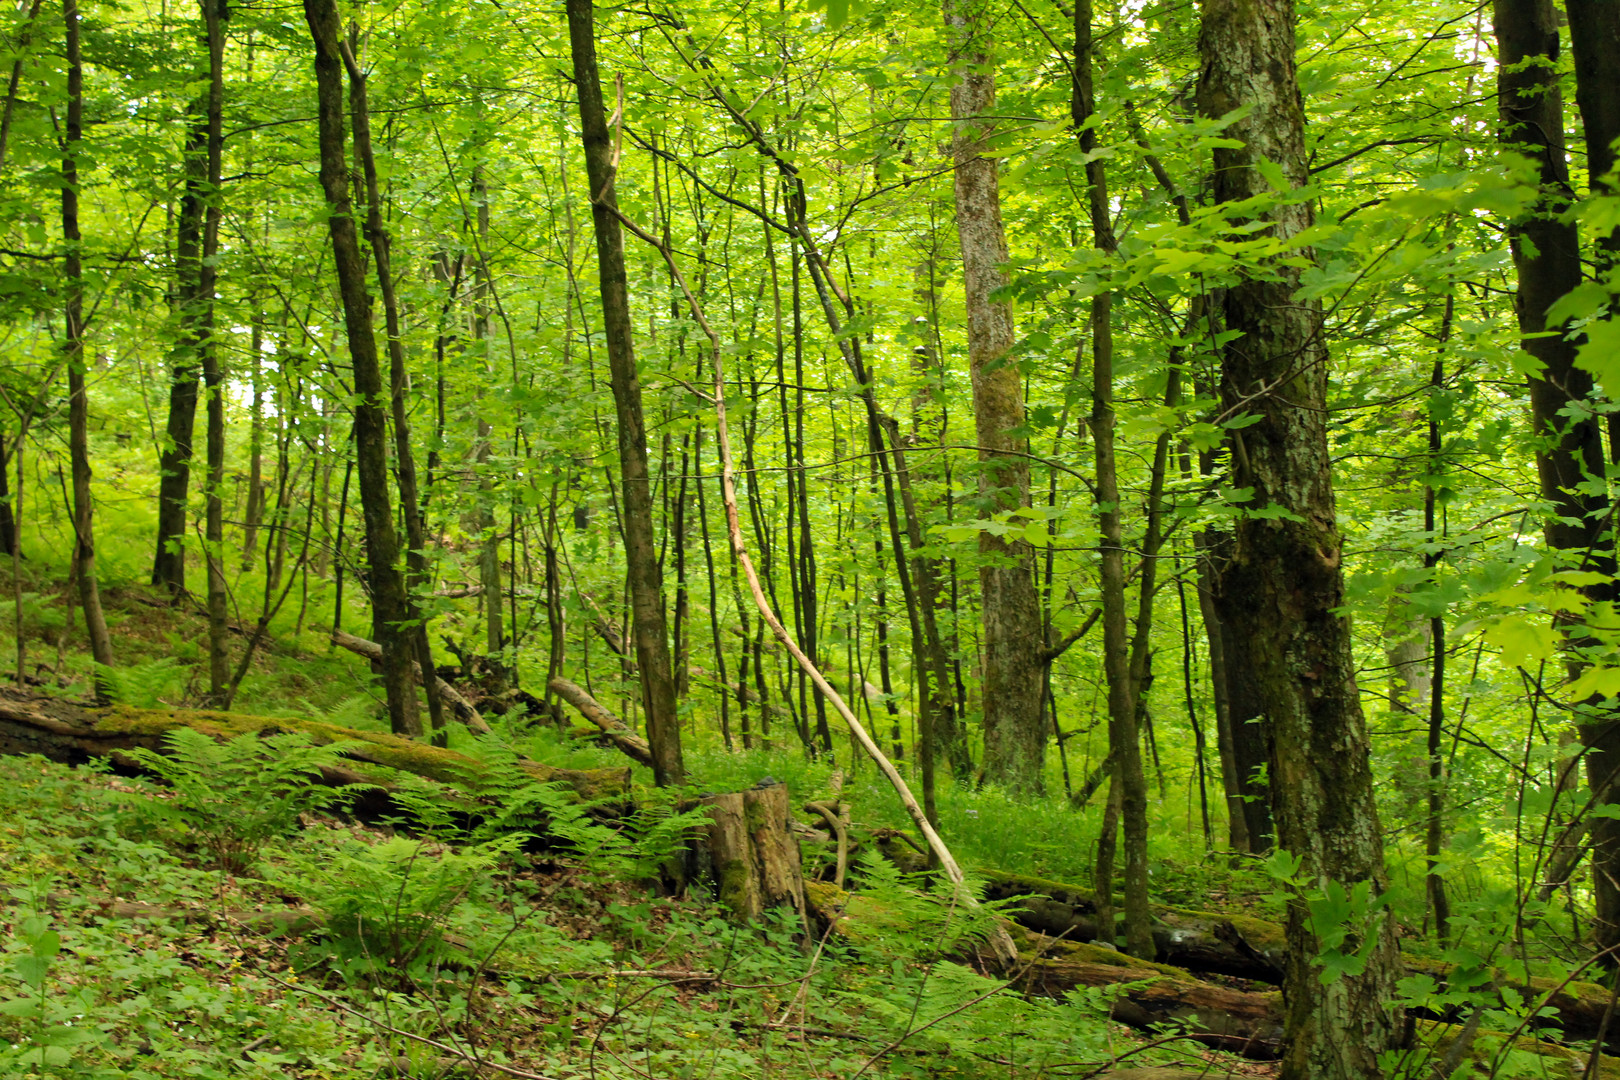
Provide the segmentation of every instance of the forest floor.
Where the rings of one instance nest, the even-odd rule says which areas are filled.
[[[790,919],[740,929],[700,895],[679,901],[658,896],[636,877],[669,852],[656,847],[603,857],[487,843],[425,840],[328,816],[306,814],[292,838],[265,844],[246,873],[228,873],[211,865],[206,835],[163,811],[177,795],[146,780],[26,758],[0,758],[0,920],[10,933],[0,964],[0,1075],[110,1077],[717,1077],[913,1077],[957,1075],[1086,1076],[1128,1053],[1137,1064],[1189,1056],[1167,1047],[1140,1053],[1141,1039],[1106,1018],[1111,992],[1082,990],[1064,1001],[1029,1000],[1005,991],[1005,984],[946,957],[973,927],[951,928],[948,908],[914,899],[912,917],[862,935],[858,946],[834,937],[807,939]],[[1268,1067],[1232,1059],[1221,1071],[1264,1076]]]
[[[265,739],[194,746],[155,768],[168,782],[99,763],[73,768],[34,757],[0,757],[0,1075],[8,1077],[308,1077],[514,1077],[520,1080],[691,1080],[965,1076],[1089,1078],[1120,1068],[1180,1064],[1203,1076],[1271,1076],[1274,1064],[1215,1052],[1187,1037],[1211,1019],[1182,1007],[1153,1033],[1116,1022],[1121,1010],[1187,989],[1237,1002],[1272,1025],[1277,1007],[1266,983],[1159,967],[1128,971],[1090,945],[1039,968],[1040,943],[1019,975],[1006,979],[977,960],[999,906],[970,911],[926,875],[907,874],[869,842],[854,864],[858,903],[803,921],[790,914],[739,927],[700,884],[670,896],[670,872],[692,824],[635,769],[635,813],[590,816],[565,791],[535,784],[509,766],[521,756],[564,768],[625,767],[619,752],[546,728],[495,719],[495,736],[478,739],[453,728],[452,745],[487,770],[477,813],[447,812],[429,795],[405,793],[406,820],[362,822],[268,756]],[[194,697],[205,627],[200,614],[133,589],[107,596],[122,666],[94,673],[45,601],[31,600],[30,678],[36,691],[83,698],[96,678],[125,706],[177,706]],[[1079,813],[950,784],[940,790],[945,829],[963,862],[983,873],[1088,881],[1086,823]],[[306,626],[278,636],[257,657],[241,711],[311,717],[364,731],[382,726],[365,662],[328,646],[324,634]],[[880,836],[905,822],[872,768],[835,770],[788,748],[736,753],[694,742],[687,763],[705,790],[742,791],[769,775],[790,785],[793,803],[830,798],[852,802],[862,836]],[[1279,898],[1250,870],[1192,858],[1155,864],[1155,901],[1221,913],[1227,928],[1276,916]],[[1571,1076],[1574,1054],[1542,1044],[1492,1075]],[[807,876],[830,875],[831,850],[806,840]],[[276,753],[319,754],[292,742]]]
[[[1023,997],[967,961],[986,925],[874,859],[867,893],[892,914],[853,939],[783,917],[740,928],[699,887],[673,899],[659,887],[660,869],[681,843],[666,804],[613,827],[578,816],[564,841],[542,839],[565,813],[542,798],[533,820],[483,830],[447,819],[406,831],[304,806],[285,836],[263,835],[228,868],[220,866],[222,822],[250,820],[274,793],[254,790],[262,763],[216,758],[174,786],[96,766],[72,768],[35,757],[1,757],[0,770],[0,923],[8,932],[0,962],[0,1074],[9,1077],[417,1077],[620,1078],[1036,1076],[1085,1077],[1124,1057],[1132,1065],[1220,1060],[1219,1074],[1267,1075],[1270,1065],[1214,1055],[1191,1043],[1156,1045],[1107,1017],[1119,989],[1079,988],[1060,1000]],[[106,598],[121,665],[100,675],[116,697],[133,706],[180,705],[193,696],[206,625],[197,611],[167,606],[140,590],[110,590]],[[306,714],[359,729],[379,726],[365,662],[327,647],[323,634],[306,627],[268,644],[245,685],[243,711]],[[84,698],[95,677],[47,592],[28,597],[30,683],[41,692]],[[815,797],[831,778],[792,752],[694,755],[710,786],[744,788],[772,769]],[[563,766],[624,765],[615,752],[542,731],[520,746],[522,753]],[[876,810],[888,800],[857,777],[844,790]],[[982,802],[956,811],[995,828],[996,810]]]

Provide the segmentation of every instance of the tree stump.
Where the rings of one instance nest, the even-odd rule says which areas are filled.
[[[747,791],[706,795],[700,802],[710,810],[711,819],[699,846],[700,872],[705,869],[713,880],[718,900],[729,909],[735,919],[745,922],[759,918],[767,909],[788,908],[802,926],[806,908],[800,851],[797,839],[791,832],[788,788],[784,784],[768,782]]]

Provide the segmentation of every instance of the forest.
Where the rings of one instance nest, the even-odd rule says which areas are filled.
[[[0,925],[0,1075],[30,1077],[617,1080],[1361,1078],[1620,1077],[1620,603],[1613,517],[1620,489],[1620,5],[1613,0],[958,0],[408,1],[12,0],[0,22]]]

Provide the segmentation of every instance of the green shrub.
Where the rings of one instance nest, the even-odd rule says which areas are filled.
[[[295,733],[267,736],[251,733],[221,742],[183,726],[166,735],[167,755],[137,748],[129,755],[171,785],[177,798],[143,798],[141,804],[151,812],[183,823],[218,867],[234,874],[246,871],[266,841],[292,832],[302,812],[333,807],[352,797],[356,787],[330,788],[315,784],[321,768],[335,764],[350,743],[315,746],[307,735]]]

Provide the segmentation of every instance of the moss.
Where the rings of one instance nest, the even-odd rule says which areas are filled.
[[[1584,1076],[1589,1052],[1538,1040],[1529,1036],[1518,1036],[1513,1041],[1512,1050],[1537,1059],[1545,1067],[1541,1075],[1558,1080],[1579,1080]],[[1457,1026],[1428,1021],[1419,1021],[1416,1028],[1419,1042],[1439,1059],[1451,1048],[1461,1029]],[[1502,1051],[1505,1037],[1502,1033],[1480,1031],[1467,1056],[1476,1063],[1489,1064]],[[1596,1074],[1599,1080],[1620,1080],[1620,1059],[1605,1055],[1600,1057]],[[1527,1075],[1521,1071],[1513,1075]]]
[[[751,917],[755,914],[749,902],[749,891],[751,868],[744,860],[734,859],[717,864],[714,868],[718,883],[718,898],[721,903],[743,917]]]
[[[152,737],[183,725],[217,738],[230,738],[250,733],[273,732],[300,732],[320,743],[359,742],[349,755],[351,759],[453,785],[481,769],[477,760],[452,750],[388,733],[356,730],[312,719],[261,716],[200,710],[137,709],[119,706],[92,712],[98,730],[109,734]],[[570,784],[582,798],[589,800],[621,797],[629,790],[629,769],[560,770],[537,762],[523,762],[523,769],[539,782],[563,781]],[[388,786],[389,776],[357,768],[367,779]]]
[[[1286,929],[1276,922],[1248,915],[1170,909],[1173,913],[1229,923],[1235,928],[1249,946],[1259,951],[1270,950],[1280,954],[1286,950]]]
[[[1094,896],[1092,890],[1076,885],[1032,876],[1001,871],[978,869],[973,873],[993,885],[1016,888],[1020,891],[1048,896],[1079,906],[1094,907]]]

